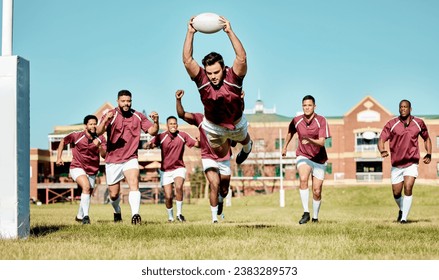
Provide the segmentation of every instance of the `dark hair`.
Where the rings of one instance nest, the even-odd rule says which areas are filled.
[[[174,116],[170,116],[166,119],[166,123],[168,123],[168,120],[173,119],[175,119],[177,122],[177,118]]]
[[[411,102],[408,100],[404,99],[400,101],[399,106],[401,106],[401,103],[406,102],[409,104],[409,108],[411,108]]]
[[[202,63],[204,67],[213,65],[214,64],[217,62],[220,64],[221,68],[224,68],[224,62],[223,57],[219,54],[215,52],[211,52],[203,58]]]
[[[84,119],[83,124],[86,125],[90,119],[94,119],[97,123],[98,121],[98,120],[96,116],[92,115],[87,115]]]
[[[118,93],[118,98],[122,96],[127,96],[132,97],[132,95],[130,91],[126,90],[120,90]]]
[[[315,98],[314,97],[310,95],[307,95],[303,97],[302,102],[306,100],[312,100],[312,101],[315,105]]]

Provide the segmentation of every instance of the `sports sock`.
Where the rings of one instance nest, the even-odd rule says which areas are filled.
[[[82,219],[84,215],[81,203],[79,205],[78,214],[77,212],[77,217],[78,219]]]
[[[317,201],[313,199],[313,217],[314,219],[318,219],[319,210],[321,205],[321,200],[319,201]]]
[[[131,208],[132,216],[136,214],[139,214],[140,205],[141,195],[140,191],[130,191],[129,194],[129,203]]]
[[[177,216],[181,215],[182,213],[182,207],[183,201],[177,201],[176,199],[177,214]]]
[[[80,207],[82,208],[83,212],[83,216],[89,216],[90,200],[90,194],[86,194],[82,193],[81,196]]]
[[[243,145],[242,149],[245,153],[249,153],[251,150],[252,145],[252,141],[250,141],[245,145]]]
[[[303,190],[301,189],[299,190],[302,204],[304,211],[305,212],[309,212],[309,208],[308,204],[309,198],[309,188]]]
[[[110,197],[110,202],[114,210],[114,213],[121,213],[120,202],[120,196],[118,196],[116,200],[112,200]]]
[[[173,208],[167,209],[169,208],[166,208],[168,215],[168,220],[172,220],[173,221],[174,220],[173,215]]]
[[[412,196],[404,196],[403,200],[402,211],[402,216],[401,220],[403,220],[407,221],[407,218],[411,208],[412,200]]]
[[[403,199],[401,195],[399,198],[395,198],[395,201],[398,206],[401,211],[402,209],[402,203]]]
[[[212,207],[214,206],[210,206],[212,215],[212,221],[217,221],[217,218],[218,206]]]

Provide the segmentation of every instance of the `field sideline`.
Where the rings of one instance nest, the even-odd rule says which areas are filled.
[[[390,186],[380,186],[324,187],[322,204],[318,224],[298,225],[302,210],[297,189],[286,191],[286,207],[279,208],[279,193],[233,198],[231,207],[225,207],[225,219],[216,224],[211,224],[210,209],[207,200],[192,201],[192,204],[184,204],[183,211],[188,223],[168,223],[164,204],[141,204],[141,213],[144,223],[140,226],[131,226],[129,204],[122,204],[123,224],[112,223],[112,209],[110,205],[92,205],[90,211],[91,225],[84,226],[73,221],[79,204],[61,203],[31,207],[31,236],[26,240],[0,240],[1,260],[171,260],[435,260],[439,259],[439,187],[415,185],[413,203],[408,224],[402,225],[395,222],[398,210],[392,196]]]

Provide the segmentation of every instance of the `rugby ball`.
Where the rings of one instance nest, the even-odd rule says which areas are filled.
[[[220,16],[214,13],[201,13],[193,18],[192,25],[196,30],[201,32],[204,33],[209,34],[217,32],[222,29],[223,29],[224,25],[220,20]]]

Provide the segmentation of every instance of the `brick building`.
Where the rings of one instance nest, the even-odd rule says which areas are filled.
[[[384,125],[394,115],[371,96],[366,96],[341,117],[327,117],[332,137],[325,142],[329,158],[327,168],[325,184],[390,183],[390,158],[382,159],[377,149],[377,140]],[[249,157],[241,166],[237,166],[233,159],[231,163],[232,176],[237,178],[232,181],[232,186],[239,186],[243,181],[238,178],[244,178],[248,181],[262,177],[278,177],[282,166],[284,185],[288,187],[297,186],[297,171],[295,165],[295,150],[297,146],[297,135],[292,138],[287,156],[281,159],[280,154],[282,144],[287,132],[288,126],[293,116],[284,116],[276,114],[276,109],[266,109],[261,100],[257,100],[254,107],[245,111],[249,124],[249,132],[254,142],[253,150]],[[31,161],[32,171],[31,186],[31,197],[36,193],[37,185],[48,181],[62,184],[60,176],[68,174],[68,164],[71,160],[70,148],[66,147],[63,153],[63,159],[66,164],[63,168],[56,167],[56,150],[61,139],[71,131],[83,129],[83,124],[64,126],[57,126],[49,136],[49,151],[31,150]],[[423,118],[429,130],[433,148],[432,161],[428,166],[420,162],[418,181],[435,184],[439,182],[439,116],[417,116]],[[149,139],[149,135],[142,134],[139,146],[139,160],[141,171],[141,182],[147,182],[157,179],[157,167],[160,160],[160,150],[142,150],[143,143]],[[200,151],[196,148],[186,149],[184,158],[188,172],[188,185],[191,176],[195,171],[201,169]],[[179,129],[187,132],[194,137],[199,134],[198,129],[179,119]],[[109,103],[105,103],[95,113],[99,119],[105,110],[114,107]],[[421,156],[426,155],[422,139],[420,139]],[[99,175],[104,176],[104,162],[102,161]],[[233,154],[237,154],[240,149],[240,144],[233,149]],[[273,187],[279,186],[279,180],[272,180]],[[165,129],[165,124],[160,124],[161,130]]]

